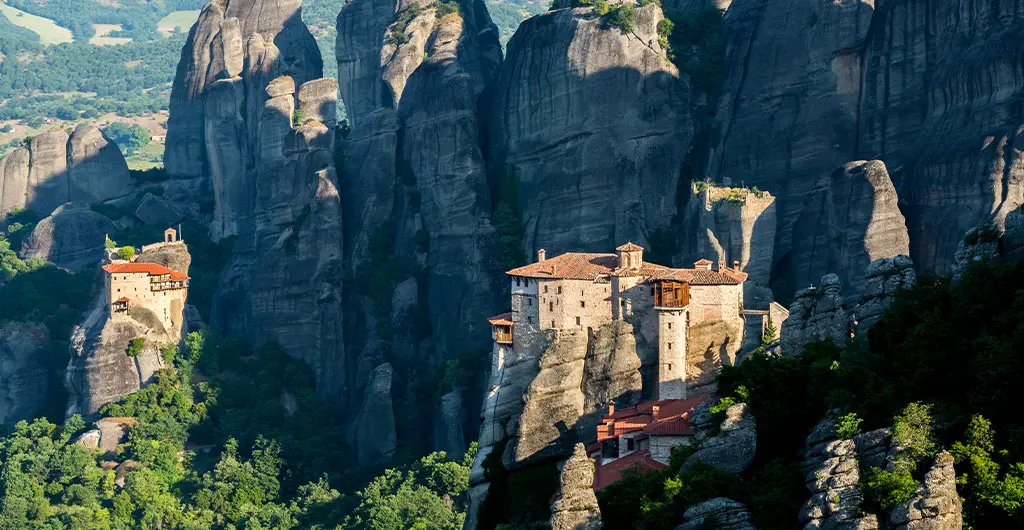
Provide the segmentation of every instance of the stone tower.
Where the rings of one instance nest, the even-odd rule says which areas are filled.
[[[688,307],[657,307],[658,319],[659,348],[658,353],[658,382],[656,399],[660,400],[669,399],[686,399],[686,370],[685,365],[686,359],[688,311]]]

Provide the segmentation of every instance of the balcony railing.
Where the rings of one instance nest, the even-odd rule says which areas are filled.
[[[495,331],[494,335],[494,339],[497,343],[502,344],[512,344],[513,340],[513,335],[511,331]]]

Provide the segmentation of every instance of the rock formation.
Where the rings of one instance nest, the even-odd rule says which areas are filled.
[[[36,258],[76,272],[81,272],[94,267],[104,255],[107,235],[116,233],[117,229],[113,222],[105,216],[91,210],[87,204],[74,202],[62,205],[47,217],[38,222],[22,246],[19,255],[22,259]]]
[[[515,441],[513,463],[518,464],[547,457],[566,455],[576,440],[575,428],[577,420],[584,414],[585,398],[582,387],[588,338],[586,332],[581,330],[561,330],[554,332],[554,339],[541,356],[539,362],[540,370],[523,396],[523,411],[519,421],[518,436]]]
[[[868,162],[853,162],[844,165],[817,183],[802,200],[802,209],[792,230],[791,250],[786,258],[788,265],[785,275],[793,286],[802,287],[829,273],[838,273],[847,303],[854,303],[863,290],[865,268],[875,260],[909,254],[909,239],[905,220],[898,207],[896,192],[884,163],[876,160]]]
[[[46,401],[50,378],[49,368],[46,363],[50,347],[47,329],[43,325],[24,323],[9,323],[0,323],[0,425],[11,425],[21,420],[28,420],[37,416]]]
[[[449,458],[458,459],[465,453],[466,449],[463,427],[463,410],[462,389],[455,389],[441,397],[439,420],[435,425],[434,442],[435,450],[446,452]]]
[[[817,425],[807,439],[807,447],[801,469],[805,474],[805,482],[812,495],[799,512],[799,521],[806,528],[853,528],[861,530],[879,530],[879,523],[875,515],[863,515],[861,509],[863,496],[859,486],[860,466],[858,459],[858,447],[863,445],[866,453],[874,453],[877,446],[887,450],[889,440],[887,435],[863,438],[877,442],[869,447],[850,439],[836,440],[834,419],[828,418]]]
[[[890,529],[898,530],[959,530],[963,527],[962,514],[962,503],[956,488],[956,479],[953,465],[954,459],[950,453],[942,452],[936,458],[933,466],[925,475],[924,484],[916,490],[914,496],[892,510],[889,520]]]
[[[560,467],[560,483],[556,498],[551,507],[552,514],[550,525],[552,530],[598,530],[603,528],[597,499],[593,489],[594,471],[594,464],[588,456],[583,443],[577,443],[572,454]]]
[[[689,470],[698,463],[706,464],[721,470],[738,475],[747,469],[753,462],[757,443],[756,422],[746,403],[734,404],[726,410],[726,418],[719,423],[716,433],[715,419],[710,412],[710,403],[703,403],[693,410],[690,421],[695,431],[696,451],[685,460],[680,471]]]
[[[739,352],[743,344],[745,321],[738,315],[730,318],[723,317],[723,320],[703,322],[690,326],[687,332],[686,370],[688,395],[712,395],[717,389],[715,379],[722,366],[733,366],[737,361]]]
[[[78,201],[88,204],[107,201],[127,196],[133,188],[127,165],[117,145],[94,126],[80,126],[69,135],[63,130],[42,133],[31,139],[29,147],[17,148],[0,161],[0,222],[13,210],[24,209],[47,215],[65,202]]]
[[[676,211],[675,200],[681,166],[694,132],[688,108],[689,88],[658,43],[657,26],[664,16],[657,5],[649,4],[639,9],[635,31],[626,34],[606,24],[588,8],[554,10],[523,21],[508,45],[508,52],[486,103],[490,161],[495,174],[519,187],[519,203],[526,236],[524,244],[527,249],[590,250],[613,248],[625,241],[645,242],[649,233],[668,226]]]
[[[905,256],[877,260],[871,263],[866,270],[861,298],[851,312],[856,335],[861,335],[880,321],[885,311],[899,290],[910,288],[916,284],[916,274],[913,268],[913,264],[909,257]]]
[[[822,340],[830,340],[837,346],[843,346],[849,338],[850,318],[844,308],[839,276],[831,273],[822,277],[820,287],[812,286],[797,292],[795,300],[789,307],[790,314],[781,327],[780,334],[782,350],[787,355],[800,355],[807,344]]]
[[[96,287],[97,296],[83,320],[74,327],[70,340],[70,359],[66,370],[64,384],[68,394],[67,416],[77,413],[87,417],[96,414],[103,405],[120,400],[123,396],[137,391],[150,382],[157,370],[165,366],[160,350],[163,345],[176,344],[181,340],[184,328],[177,324],[169,328],[162,323],[163,319],[143,306],[133,307],[124,315],[112,319],[106,291]],[[155,253],[142,252],[136,262],[171,262],[185,265],[185,273],[191,260],[185,245],[158,247]],[[130,343],[136,339],[144,339],[143,349],[132,357],[128,353]],[[171,315],[171,322],[184,323],[183,315]],[[172,253],[178,253],[179,257],[168,257]]]
[[[388,362],[374,369],[370,374],[362,404],[353,424],[353,442],[355,446],[357,459],[360,465],[368,465],[379,460],[393,456],[397,444],[395,421],[391,393],[393,370]]]
[[[629,407],[640,401],[642,388],[641,367],[641,360],[638,355],[633,325],[621,320],[615,320],[598,328],[592,340],[591,351],[587,354],[584,366],[582,389],[584,396],[584,409],[586,416],[580,420],[580,435],[589,443],[595,439],[598,418],[604,414],[610,401],[614,401],[620,407]]]
[[[724,497],[718,497],[689,507],[684,513],[684,524],[678,526],[675,530],[699,530],[705,527],[705,521],[713,522],[714,528],[722,530],[756,530],[749,509],[743,504]]]
[[[999,240],[1001,235],[998,227],[991,223],[986,223],[967,231],[963,238],[958,244],[952,267],[952,281],[957,282],[966,271],[971,263],[993,259],[1000,255]]]
[[[998,223],[1022,202],[1021,155],[1018,146],[1022,117],[1015,105],[1024,84],[1019,63],[1021,10],[1009,3],[985,4],[956,0],[936,5],[926,0],[911,0],[895,4],[867,1],[839,2],[732,0],[725,18],[728,44],[725,76],[714,122],[721,125],[721,143],[710,155],[710,176],[717,181],[728,178],[768,190],[779,197],[780,236],[776,256],[783,257],[798,238],[793,234],[803,204],[817,177],[850,160],[882,160],[892,170],[910,235],[912,257],[919,268],[948,272],[957,242],[965,231],[989,218]]]
[[[171,226],[177,223],[183,218],[183,214],[176,206],[165,200],[151,193],[146,193],[143,197],[139,205],[134,214],[136,218],[146,224],[158,226]]]

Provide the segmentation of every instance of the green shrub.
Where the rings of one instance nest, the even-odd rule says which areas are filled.
[[[454,0],[452,1],[442,1],[437,4],[436,13],[436,18],[439,20],[450,14],[457,13],[460,11],[460,5],[458,1]]]
[[[868,477],[864,484],[864,492],[869,505],[878,506],[883,510],[889,511],[912,497],[918,483],[908,470],[899,470],[892,472],[883,469],[875,468],[868,472]]]
[[[114,249],[118,247],[117,243],[113,240],[109,238],[109,234],[105,238],[105,248],[108,249]]]
[[[863,420],[858,417],[856,413],[851,412],[840,417],[836,421],[834,432],[839,439],[850,439],[862,432],[860,426]]]
[[[136,357],[141,354],[145,345],[145,338],[137,338],[131,340],[128,347],[127,351],[127,355],[131,357]]]
[[[674,24],[669,18],[664,18],[657,24],[657,32],[659,36],[659,45],[665,49],[669,48],[669,38],[674,28]]]
[[[135,248],[131,246],[123,246],[118,249],[117,254],[120,258],[126,260],[130,260],[134,258],[136,254]]]
[[[937,445],[932,432],[932,406],[916,402],[907,405],[900,414],[895,417],[892,430],[892,437],[893,443],[899,450],[899,461],[912,470],[918,463],[927,458],[933,457],[937,451]]]
[[[608,26],[617,28],[623,33],[631,33],[635,32],[638,12],[636,5],[627,3],[621,3],[611,6],[607,14],[604,15],[604,21]]]

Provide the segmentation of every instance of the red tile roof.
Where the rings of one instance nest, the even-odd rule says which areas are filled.
[[[729,268],[724,268],[720,270],[692,269],[670,269],[650,279],[655,280],[669,280],[689,283],[691,285],[738,285],[743,283],[748,277],[747,273],[740,272]]]
[[[102,266],[102,269],[109,273],[136,273],[140,274],[144,273],[151,276],[170,275],[172,281],[180,281],[190,279],[187,275],[173,270],[158,264],[133,262],[129,263],[113,263]]]
[[[698,405],[709,400],[704,396],[683,400],[666,400],[643,402],[634,407],[618,410],[611,415],[602,417],[597,428],[597,437],[599,442],[616,438],[621,435],[633,432],[641,431],[649,435],[692,435],[693,431],[689,424],[690,412]],[[653,409],[657,405],[659,409],[657,420],[654,416]]]
[[[122,297],[115,301],[119,302],[123,302],[126,303],[130,302],[130,298],[126,297]]]
[[[600,459],[596,462],[593,487],[595,491],[599,491],[603,489],[621,478],[622,472],[631,467],[636,466],[645,471],[663,469],[666,465],[653,459],[647,450],[640,450],[623,457],[607,463],[608,464],[600,465]]]
[[[507,312],[495,316],[488,319],[488,322],[494,325],[506,325],[510,326],[515,324],[511,321],[512,316],[512,312]]]
[[[618,266],[618,256],[614,254],[588,253],[567,253],[507,271],[506,275],[536,278],[547,278],[588,280],[592,281],[601,276],[607,276],[614,272]],[[651,276],[672,270],[664,266],[645,262],[637,273],[644,276]]]
[[[629,242],[616,248],[617,251],[631,252],[632,251],[640,251],[644,250],[644,248],[631,242]]]

